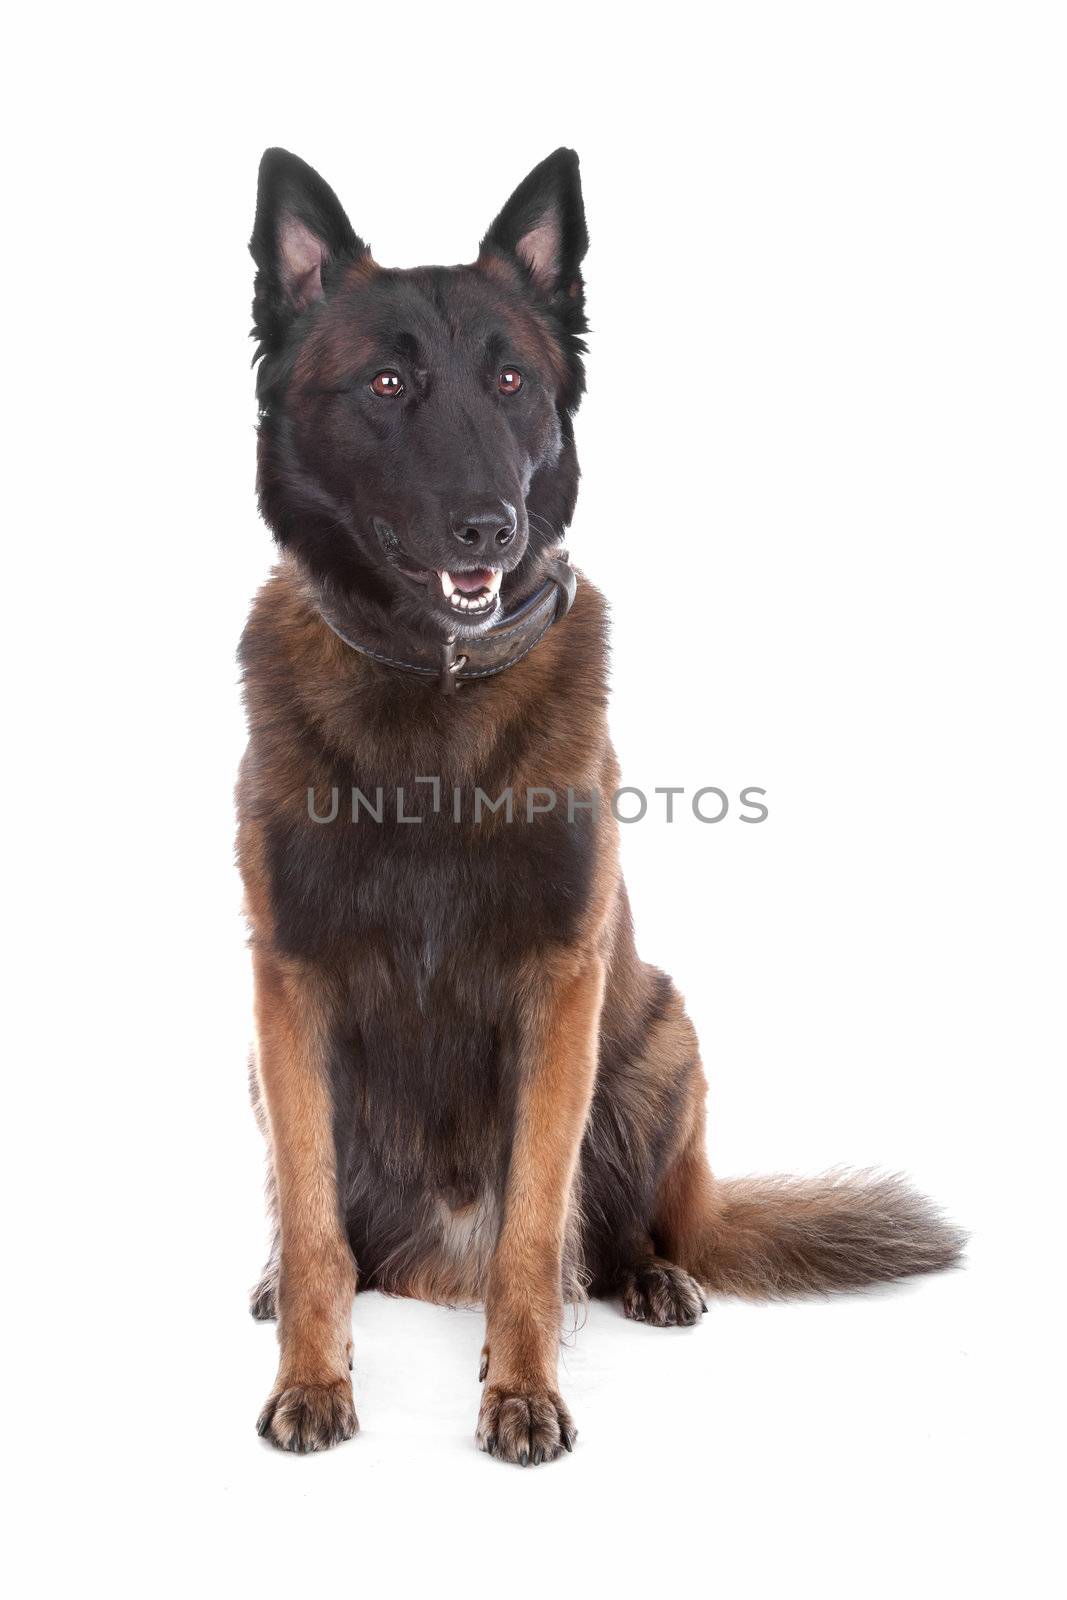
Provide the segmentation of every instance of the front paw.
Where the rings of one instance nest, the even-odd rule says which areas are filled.
[[[549,1389],[522,1391],[491,1385],[483,1393],[476,1436],[477,1443],[482,1450],[503,1460],[524,1466],[554,1460],[565,1451],[571,1451],[577,1435],[577,1430],[559,1394]]]
[[[348,1378],[326,1385],[295,1385],[272,1394],[261,1414],[257,1426],[258,1433],[280,1449],[303,1453],[323,1450],[351,1438],[359,1428]]]

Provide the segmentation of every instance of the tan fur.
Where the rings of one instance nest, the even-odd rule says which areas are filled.
[[[564,1298],[582,1293],[620,1298],[625,1315],[655,1326],[694,1325],[705,1310],[704,1288],[762,1296],[850,1287],[951,1264],[961,1239],[894,1178],[714,1181],[704,1151],[704,1083],[695,1036],[671,980],[637,955],[610,801],[620,777],[607,726],[607,605],[585,579],[536,642],[526,630],[542,613],[537,586],[555,577],[579,482],[571,421],[584,388],[581,262],[588,244],[575,153],[561,148],[532,172],[492,224],[471,267],[382,271],[321,179],[284,150],[265,153],[254,229],[260,508],[286,554],[256,601],[240,644],[250,739],[238,786],[239,852],[256,971],[255,1101],[270,1153],[274,1244],[252,1308],[280,1318],[281,1367],[260,1430],[286,1449],[322,1449],[356,1430],[348,1370],[356,1252],[363,1286],[451,1302],[485,1299],[487,1321],[478,1441],[489,1452],[522,1464],[551,1459],[572,1445],[576,1430],[555,1385]],[[505,622],[480,670],[471,644],[461,677],[441,677],[444,634],[460,625],[432,574],[475,559],[499,565]],[[391,799],[437,778],[436,803],[368,824],[353,813],[353,786]],[[372,374],[395,368],[401,381],[379,411]],[[479,505],[518,507],[530,512],[507,529]],[[483,806],[510,792],[513,812],[464,808],[475,789]],[[515,361],[524,381],[499,388],[500,363]]]
[[[258,1094],[273,1156],[279,1243],[256,1294],[257,1316],[278,1303],[282,1352],[279,1376],[260,1427],[288,1448],[319,1448],[356,1429],[346,1362],[355,1271],[341,1222],[325,1050],[330,1019],[353,984],[368,1015],[391,1003],[393,967],[383,932],[370,926],[339,963],[307,964],[280,956],[266,861],[266,827],[282,819],[305,824],[310,767],[301,727],[337,751],[358,746],[360,764],[394,784],[426,770],[471,787],[493,768],[503,729],[521,722],[525,737],[505,779],[521,817],[529,788],[600,798],[589,876],[569,942],[541,942],[508,979],[522,1046],[505,1187],[442,1191],[412,1233],[378,1261],[375,1282],[385,1290],[445,1303],[486,1303],[485,1383],[477,1430],[482,1447],[513,1462],[549,1459],[573,1443],[575,1428],[555,1385],[563,1299],[581,1293],[586,1277],[583,1228],[604,1195],[594,1196],[590,1172],[626,1188],[633,1172],[659,1172],[651,1213],[619,1243],[613,1279],[592,1281],[593,1292],[616,1292],[628,1317],[660,1326],[690,1325],[700,1318],[706,1289],[762,1297],[853,1287],[952,1264],[962,1241],[919,1196],[890,1178],[714,1181],[705,1154],[703,1077],[694,1030],[670,981],[638,958],[618,857],[618,826],[605,800],[619,782],[598,687],[603,651],[604,605],[592,586],[582,583],[572,612],[530,655],[476,691],[462,690],[444,710],[433,700],[418,728],[399,741],[394,720],[385,716],[382,671],[336,639],[317,616],[298,568],[287,558],[259,600],[249,631],[270,641],[245,689],[257,740],[241,774],[239,850],[256,964]],[[456,994],[471,1018],[484,1014],[484,974],[476,964],[453,972]],[[598,1118],[592,1109],[601,1063],[611,1062],[611,1112]],[[397,1143],[418,1154],[426,1130],[417,1118],[395,1129]],[[480,831],[487,843],[509,826],[503,813],[486,812]]]
[[[338,1426],[356,1430],[349,1375],[351,1302],[355,1291],[355,1268],[339,1217],[330,1096],[324,1067],[325,1013],[306,974],[293,972],[271,954],[256,949],[254,955],[257,1078],[269,1131],[282,1251],[278,1291],[280,1358],[278,1375],[260,1427],[284,1445],[303,1428],[302,1407],[336,1409]],[[315,1391],[331,1391],[328,1399]]]
[[[688,1133],[661,1187],[654,1227],[666,1253],[710,1291],[759,1300],[850,1290],[950,1267],[958,1262],[964,1243],[964,1233],[948,1224],[931,1202],[896,1175],[840,1170],[807,1179],[782,1176],[714,1180],[706,1156],[702,1092],[689,1106]]]
[[[482,1443],[496,1442],[503,1430],[516,1458],[557,1448],[561,1437],[573,1440],[575,1431],[556,1389],[559,1330],[562,1316],[561,1269],[578,1156],[595,1079],[599,1020],[604,984],[604,962],[596,957],[547,985],[530,975],[537,988],[527,1011],[528,1063],[520,1096],[502,1227],[491,1267],[486,1304],[487,1328],[482,1371],[486,1381],[479,1422]]]

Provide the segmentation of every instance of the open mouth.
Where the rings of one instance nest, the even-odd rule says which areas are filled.
[[[414,569],[397,564],[398,569],[411,581],[439,592],[441,598],[453,612],[472,619],[486,616],[494,610],[498,602],[503,574],[503,568],[476,568],[460,571]]]
[[[466,571],[451,573],[443,570],[436,573],[443,596],[454,610],[465,613],[487,612],[495,605],[503,576],[502,569],[477,568]]]
[[[490,616],[497,608],[504,571],[502,567],[481,567],[462,570],[424,569],[409,565],[404,551],[391,527],[375,518],[375,530],[389,561],[405,578],[437,595],[443,608],[471,622],[481,622]]]

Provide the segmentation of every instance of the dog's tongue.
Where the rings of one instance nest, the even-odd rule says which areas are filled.
[[[443,570],[439,573],[443,592],[447,596],[456,591],[465,594],[475,594],[487,589],[494,594],[499,587],[502,574],[500,569],[474,569],[467,571],[452,573]]]

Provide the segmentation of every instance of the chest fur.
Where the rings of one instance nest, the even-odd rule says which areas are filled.
[[[268,882],[277,942],[286,955],[358,966],[371,953],[388,966],[395,981],[415,994],[446,978],[465,987],[464,974],[487,973],[502,962],[511,966],[536,947],[567,943],[574,936],[588,902],[594,870],[595,831],[589,812],[536,815],[531,821],[517,811],[510,824],[500,816],[484,823],[460,822],[428,808],[416,822],[402,822],[385,809],[381,821],[361,811],[354,822],[342,807],[331,822],[316,822],[310,815],[271,822],[266,830]]]

